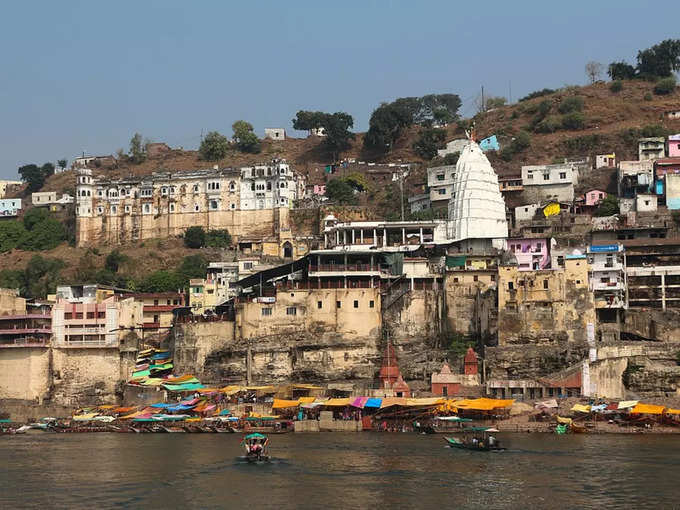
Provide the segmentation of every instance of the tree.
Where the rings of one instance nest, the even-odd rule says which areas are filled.
[[[662,79],[657,82],[654,88],[654,93],[658,95],[664,95],[669,94],[673,92],[677,86],[675,76],[670,76]]]
[[[57,161],[57,165],[61,168],[64,169],[67,167],[68,161],[67,159],[60,159]]]
[[[260,141],[255,133],[251,124],[242,120],[237,120],[232,126],[234,134],[234,139],[236,142],[237,147],[241,152],[252,153],[260,153]]]
[[[443,144],[446,138],[446,131],[442,129],[427,128],[422,130],[418,139],[414,142],[413,146],[414,152],[426,160],[430,160],[437,155],[437,151]]]
[[[146,148],[141,134],[136,132],[130,140],[130,152],[129,150],[130,161],[135,164],[140,164],[145,161],[147,156],[146,152]]]
[[[188,248],[197,249],[205,246],[206,240],[206,234],[203,228],[199,226],[193,226],[188,228],[185,232],[184,237],[184,243]]]
[[[20,221],[11,220],[9,221],[4,221],[0,222],[0,252],[7,252],[18,247],[27,234],[24,224]]]
[[[574,130],[583,129],[585,122],[585,117],[582,112],[575,111],[562,116],[562,128],[569,130]]]
[[[221,248],[228,248],[232,243],[232,239],[230,234],[227,229],[214,229],[208,231],[206,235],[206,246],[210,247]]]
[[[676,39],[667,39],[656,45],[644,50],[638,52],[637,59],[637,69],[638,75],[645,78],[660,77],[669,77],[676,71],[680,70],[680,40]]]
[[[485,106],[485,111],[496,108],[504,106],[508,100],[504,97],[499,96],[497,97],[490,97],[485,100],[486,105]]]
[[[307,111],[301,110],[297,112],[296,117],[292,121],[294,129],[299,130],[307,131],[311,133],[312,130],[322,127],[322,119],[325,114],[319,111]]]
[[[608,74],[612,80],[619,80],[634,79],[636,74],[635,67],[623,61],[618,62],[612,62],[608,67]]]
[[[28,192],[35,192],[40,190],[44,185],[47,178],[54,174],[55,166],[51,163],[45,163],[42,167],[32,164],[25,165],[19,168],[18,171],[22,180],[28,184],[27,189]]]
[[[603,69],[603,65],[601,63],[593,61],[589,61],[585,66],[585,71],[591,83],[595,83],[601,75]]]
[[[619,207],[618,198],[613,195],[607,195],[600,203],[598,208],[593,215],[600,217],[611,216],[615,215],[619,213]]]
[[[455,153],[451,153],[447,154],[442,158],[441,163],[443,165],[456,165],[460,156],[460,152],[453,152]]]
[[[56,286],[60,280],[60,271],[66,265],[62,260],[54,258],[44,258],[39,255],[34,255],[29,261],[24,272],[26,283],[26,297],[31,298],[44,298],[49,294],[55,292]]]
[[[360,192],[369,191],[370,186],[366,178],[365,174],[358,172],[353,172],[348,175],[342,179],[345,182],[351,186],[353,190]]]
[[[142,280],[139,285],[139,290],[143,292],[169,292],[176,291],[184,287],[184,282],[181,276],[173,271],[163,270],[159,270],[152,273]]]
[[[48,250],[54,249],[66,239],[66,232],[63,224],[56,219],[50,216],[42,221],[36,223],[20,243],[19,248],[31,251]]]
[[[105,270],[115,273],[119,271],[121,265],[128,261],[129,257],[121,253],[118,249],[115,249],[107,255],[104,266]]]
[[[215,131],[210,131],[202,141],[199,148],[199,153],[202,159],[208,161],[217,161],[224,158],[227,154],[229,150],[229,141],[225,136]]]
[[[343,204],[352,205],[356,204],[356,198],[351,185],[343,180],[335,178],[337,179],[332,179],[327,183],[325,195],[328,199],[339,204]]]
[[[584,101],[583,97],[579,96],[571,96],[566,98],[560,103],[558,107],[558,111],[563,114],[574,112],[578,112],[582,111],[584,105]]]
[[[204,278],[206,275],[208,263],[206,258],[199,254],[184,257],[176,272],[186,284],[191,278]]]
[[[332,114],[324,114],[321,120],[321,127],[323,127],[326,135],[323,143],[326,149],[333,155],[333,159],[337,160],[340,152],[345,150],[350,147],[349,140],[354,139],[355,135],[348,130],[353,127],[353,117],[345,112],[337,112]]]
[[[31,230],[39,223],[51,217],[49,210],[45,208],[34,207],[34,208],[27,210],[22,219],[24,226],[26,230]]]

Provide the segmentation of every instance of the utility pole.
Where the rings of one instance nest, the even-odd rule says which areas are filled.
[[[486,111],[486,106],[484,98],[484,88],[482,84],[481,89],[481,111],[484,112]]]
[[[401,221],[404,221],[404,196],[403,189],[404,171],[402,167],[400,174],[400,192],[401,214]]]

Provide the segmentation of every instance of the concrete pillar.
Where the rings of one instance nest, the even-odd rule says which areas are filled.
[[[370,270],[373,271],[374,257],[373,253],[372,255],[371,253],[370,262]]]
[[[385,227],[383,230],[383,247],[387,246],[387,230]]]
[[[351,234],[351,239],[353,246],[355,243],[355,231],[356,230],[352,229]]]
[[[326,233],[324,233],[324,247],[328,248],[328,237]]]
[[[666,291],[665,278],[665,274],[661,273],[661,289],[662,309],[665,310],[666,308]]]
[[[419,235],[420,243],[422,244],[424,242],[423,235],[423,230],[422,226],[419,230]]]
[[[402,228],[402,244],[406,245],[406,239],[405,228]]]
[[[336,246],[340,244],[340,242],[339,231],[336,231]]]
[[[360,231],[360,241],[363,246],[364,243],[364,232],[362,228]]]

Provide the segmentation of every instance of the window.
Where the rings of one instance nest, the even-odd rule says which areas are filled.
[[[458,277],[454,277],[453,281],[454,283],[458,283],[459,282],[459,278]]]
[[[66,312],[64,316],[64,319],[67,320],[71,320],[73,318],[73,314],[70,312]]]
[[[173,203],[169,204],[169,211],[172,212],[170,213],[175,212],[175,205],[176,204]]]
[[[233,209],[235,209],[235,205],[233,202],[231,205],[230,203],[230,208]]]
[[[527,174],[527,180],[533,180],[533,175],[534,174],[531,173]]]
[[[374,300],[370,300],[369,303],[369,308],[374,308],[375,302],[374,304]]]
[[[561,180],[562,179],[566,179],[566,172],[560,172],[559,176]]]
[[[164,187],[161,188],[161,194],[165,196],[166,195],[168,194],[168,188],[164,186]]]
[[[341,301],[336,301],[336,308],[341,308]]]
[[[251,262],[244,262],[243,266],[245,271],[246,270],[252,269],[253,265],[253,263]]]
[[[442,385],[442,396],[448,396],[448,388],[445,384],[443,387]]]
[[[127,205],[125,207],[125,213],[130,213],[131,209],[131,206]]]
[[[317,307],[318,309],[322,309],[322,305],[323,305],[322,301],[317,301]]]
[[[581,284],[581,280],[576,280],[576,284]]]
[[[359,308],[359,304],[358,300],[354,300],[353,304],[354,308]]]
[[[150,204],[144,204],[143,208],[143,212],[146,213],[150,213]]]
[[[436,178],[438,179],[436,180],[443,181],[445,179],[445,175],[443,174],[437,174]]]
[[[151,188],[145,188],[147,189],[142,189],[140,193],[140,196],[145,197],[151,197],[153,193],[153,192]]]
[[[548,289],[549,287],[549,283],[547,279],[544,279],[543,282],[543,287],[544,289]]]
[[[155,299],[154,302],[154,306],[158,306],[159,302],[158,299]]]
[[[94,319],[95,317],[95,313],[93,312],[87,312],[86,317],[88,319]]]
[[[545,182],[546,181],[550,180],[550,175],[546,173],[547,174],[543,174],[543,178]]]
[[[208,203],[210,204],[210,209],[213,210],[217,210],[218,208],[218,201],[216,200],[212,200]]]
[[[536,242],[536,250],[538,251],[542,250],[542,243],[538,242],[537,244]]]
[[[491,274],[491,281],[495,282],[496,280],[496,276],[495,274]]]
[[[441,195],[445,195],[446,193],[446,189],[439,189],[438,192]]]
[[[111,214],[113,214],[113,215],[117,214],[117,206],[113,205],[115,206],[111,206]]]
[[[233,181],[232,180],[229,184],[229,191],[235,191],[235,182]]]
[[[198,204],[194,204],[194,210],[195,212],[199,212],[200,210],[200,208]]]
[[[508,288],[509,290],[513,290],[514,288],[514,283],[512,282],[508,282]]]
[[[159,315],[155,314],[153,317],[153,323],[159,323]]]
[[[478,275],[474,275],[473,277],[473,281],[476,282],[478,282]]]
[[[295,307],[287,307],[286,310],[286,314],[289,316],[296,316],[297,314],[297,308]]]
[[[97,209],[98,214],[103,214],[103,207],[99,206]]]
[[[261,315],[264,316],[271,316],[272,314],[272,309],[271,307],[261,308]]]

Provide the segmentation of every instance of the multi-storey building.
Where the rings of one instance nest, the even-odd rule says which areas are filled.
[[[125,297],[131,297],[143,304],[143,320],[141,325],[144,339],[150,335],[156,335],[167,333],[172,325],[174,316],[173,311],[178,308],[186,306],[186,298],[185,294],[177,292],[155,292],[151,293],[135,293],[125,294]]]
[[[552,164],[550,165],[530,165],[522,167],[522,180],[525,196],[532,201],[541,201],[552,200],[564,202],[571,202],[574,198],[574,186],[578,181],[578,172],[572,164]]]
[[[293,249],[288,210],[305,185],[284,161],[275,160],[270,164],[241,169],[218,169],[173,173],[155,173],[150,176],[115,180],[94,177],[90,169],[78,170],[76,214],[77,241],[80,246],[94,242],[119,243],[135,240],[180,236],[191,226],[201,226],[207,229],[228,229],[236,242],[247,238],[249,242],[268,243],[267,254],[278,256],[285,246]]]
[[[448,203],[452,196],[454,182],[456,171],[456,165],[446,165],[427,169],[428,179],[429,196],[431,208],[436,209],[447,209]]]
[[[18,291],[14,289],[0,289],[0,347],[18,347],[45,346],[49,344],[51,333],[51,318],[49,306],[28,304],[24,298],[19,297]]]
[[[590,287],[594,295],[596,309],[622,309],[627,308],[626,291],[626,274],[624,250],[622,246],[618,244],[589,245],[587,249],[590,268]]]
[[[665,156],[665,139],[662,137],[651,137],[647,138],[642,138],[638,140],[638,153],[640,161],[647,160],[656,160]]]

